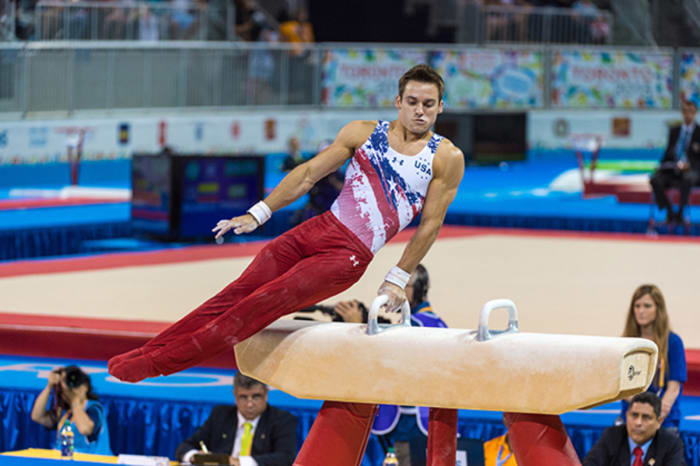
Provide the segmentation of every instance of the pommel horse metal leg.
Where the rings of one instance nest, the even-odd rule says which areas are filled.
[[[342,466],[360,466],[377,409],[377,405],[369,404],[325,401],[308,434],[301,449],[294,462],[294,466],[325,466],[329,465]]]
[[[457,432],[458,422],[458,410],[454,409],[432,408],[429,411],[428,443],[427,445],[427,466],[454,466],[456,462]]]
[[[577,454],[559,416],[552,415],[510,413],[504,413],[504,420],[508,430],[510,442],[514,452],[518,466],[581,466]]]

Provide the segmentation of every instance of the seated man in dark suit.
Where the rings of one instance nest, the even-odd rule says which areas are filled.
[[[297,444],[297,419],[288,412],[267,405],[268,388],[263,383],[237,372],[234,378],[234,394],[237,406],[225,405],[215,406],[206,422],[194,434],[179,445],[176,451],[176,460],[189,464],[195,454],[206,453],[205,449],[212,453],[223,453],[230,456],[230,464],[237,466],[290,466],[296,456]]]
[[[683,122],[681,126],[672,127],[669,132],[668,145],[659,166],[651,177],[651,183],[656,203],[661,210],[667,209],[667,221],[670,223],[683,221],[683,208],[687,205],[691,189],[700,179],[700,129],[694,120],[698,109],[695,101],[685,100],[682,103],[682,112]],[[680,200],[678,212],[674,214],[671,204],[664,190],[676,186],[680,191]]]
[[[685,466],[683,443],[677,433],[660,429],[661,423],[659,419],[661,408],[661,402],[658,396],[650,392],[644,392],[634,396],[626,414],[626,424],[607,428],[589,452],[583,462],[583,466],[616,466],[620,465],[643,466]]]

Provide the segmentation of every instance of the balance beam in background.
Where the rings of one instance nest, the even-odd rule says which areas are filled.
[[[543,414],[557,414],[610,402],[645,390],[651,382],[657,363],[657,347],[650,339],[521,333],[517,329],[517,311],[511,301],[497,300],[486,304],[482,310],[478,330],[413,327],[405,324],[382,327],[370,318],[370,324],[320,323],[297,321],[279,321],[235,346],[236,359],[242,372],[297,397],[369,404],[391,404]],[[488,329],[488,319],[492,310],[503,307],[509,310],[509,331],[493,332]]]

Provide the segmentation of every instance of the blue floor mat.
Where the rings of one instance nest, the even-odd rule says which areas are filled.
[[[574,158],[562,158],[546,161],[513,162],[496,166],[468,166],[459,190],[447,213],[446,223],[480,226],[636,233],[645,233],[652,210],[648,204],[619,203],[614,196],[583,199],[580,192],[551,191],[549,187],[553,180],[566,171],[578,168]],[[0,260],[17,259],[32,257],[108,251],[129,250],[124,242],[118,245],[98,242],[124,236],[131,236],[130,203],[123,203],[0,210]],[[293,211],[301,207],[305,201],[301,199],[275,215],[262,234],[267,237],[275,236],[289,228],[287,220]],[[700,211],[690,208],[691,235],[700,235]],[[662,213],[655,212],[656,221],[664,220]],[[1,190],[0,195],[8,196],[9,190]],[[84,241],[93,241],[81,247]],[[272,186],[266,186],[266,191],[271,190]],[[137,249],[139,244],[131,243]]]

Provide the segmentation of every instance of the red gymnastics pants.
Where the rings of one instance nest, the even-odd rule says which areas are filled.
[[[372,252],[329,211],[305,222],[268,243],[256,256],[240,277],[182,319],[166,329],[143,346],[110,359],[109,372],[120,380],[135,382],[148,377],[171,374],[205,361],[258,332],[280,317],[324,300],[348,288],[360,278],[373,257]]]

